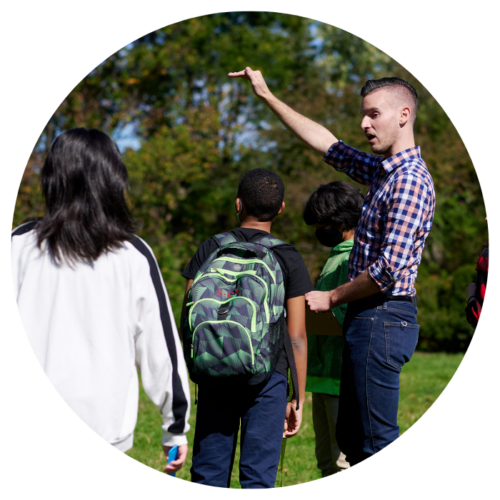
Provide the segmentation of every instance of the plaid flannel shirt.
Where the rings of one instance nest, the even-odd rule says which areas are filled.
[[[382,292],[387,292],[399,296],[416,294],[414,285],[425,241],[431,229],[435,206],[435,194],[432,178],[420,154],[420,147],[409,148],[387,159],[361,152],[339,141],[331,146],[323,160],[339,171],[345,173],[354,180],[362,184],[370,186],[364,201],[361,217],[354,238],[355,244],[350,256],[348,281],[352,280],[367,270]]]

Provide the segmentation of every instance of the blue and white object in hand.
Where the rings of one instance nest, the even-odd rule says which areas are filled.
[[[174,446],[169,450],[168,455],[168,463],[170,464],[171,462],[176,460],[178,456],[178,446]],[[175,472],[171,474],[168,474],[174,477],[176,476],[176,473]]]

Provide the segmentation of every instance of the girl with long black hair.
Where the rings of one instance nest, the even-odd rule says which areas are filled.
[[[62,133],[53,144],[41,172],[42,191],[45,198],[45,213],[42,219],[22,224],[12,232],[12,256],[13,276],[18,305],[25,330],[37,357],[50,380],[71,408],[99,435],[123,452],[132,447],[138,407],[138,378],[136,366],[140,368],[145,391],[162,413],[162,442],[166,455],[173,445],[179,446],[179,458],[166,466],[165,471],[171,473],[181,468],[187,455],[187,433],[190,403],[188,381],[179,338],[167,293],[155,258],[149,246],[134,234],[137,228],[126,203],[127,171],[117,147],[107,135],[95,129],[78,128]]]

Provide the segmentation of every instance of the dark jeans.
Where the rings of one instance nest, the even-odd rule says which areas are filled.
[[[243,488],[273,488],[279,463],[286,410],[288,385],[287,378],[283,375],[275,372],[266,384],[257,387],[247,386],[237,389],[225,389],[199,386],[199,393],[191,475],[191,482],[228,488],[235,454],[238,432],[241,420],[240,457],[240,483]]]
[[[389,296],[378,294],[349,304],[344,322],[345,344],[344,348],[340,390],[339,412],[336,437],[340,447],[351,466],[369,457],[382,449],[399,437],[399,427],[397,423],[399,396],[399,387],[401,367],[411,358],[417,344],[419,327],[416,321],[417,307],[410,301],[395,301]]]

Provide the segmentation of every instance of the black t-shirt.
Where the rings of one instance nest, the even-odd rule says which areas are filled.
[[[315,290],[302,257],[294,245],[288,244],[277,246],[271,250],[274,254],[280,265],[283,273],[285,289],[285,306],[286,300],[300,296]],[[197,272],[202,265],[207,259],[218,247],[217,243],[212,238],[203,242],[198,248],[195,254],[182,273],[182,276],[188,279],[194,279]],[[246,228],[237,228],[230,231],[238,241],[247,242],[257,241],[261,236],[270,234],[261,230]],[[276,366],[277,372],[287,376],[288,368],[288,362],[284,349]]]

